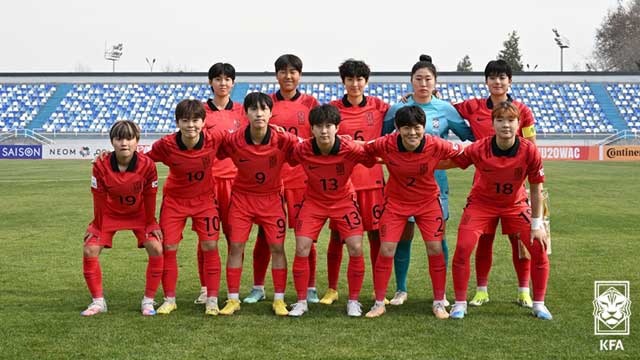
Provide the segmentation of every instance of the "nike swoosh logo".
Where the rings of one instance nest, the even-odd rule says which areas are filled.
[[[313,170],[318,168],[321,166],[314,166],[310,165],[309,168],[309,170]]]
[[[246,159],[239,159],[239,162],[247,162],[250,160]]]
[[[210,237],[215,235],[215,233],[208,233],[207,235]]]

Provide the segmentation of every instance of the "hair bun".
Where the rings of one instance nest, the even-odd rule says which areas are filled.
[[[432,62],[432,60],[431,56],[422,54],[421,56],[420,54],[419,61],[423,61]]]

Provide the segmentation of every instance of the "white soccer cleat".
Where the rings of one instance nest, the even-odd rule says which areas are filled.
[[[347,304],[347,312],[348,316],[353,317],[358,317],[362,316],[362,305],[356,300],[349,300]]]
[[[106,313],[107,311],[107,305],[105,300],[103,299],[95,299],[87,308],[87,309],[81,312],[81,315],[87,317],[96,315],[102,313]]]
[[[467,312],[467,304],[465,303],[455,303],[452,308],[450,314],[450,318],[455,319],[463,319],[465,316]]]
[[[299,317],[301,316],[308,311],[308,305],[306,301],[298,301],[292,305],[292,309],[289,311],[288,316],[295,317]]]
[[[194,303],[197,304],[205,304],[207,299],[207,287],[201,287],[199,296],[194,300]]]
[[[397,291],[394,296],[392,300],[390,300],[390,304],[393,305],[398,306],[404,304],[405,301],[407,300],[408,296],[407,292],[401,291]]]
[[[156,311],[154,307],[156,302],[151,299],[143,298],[142,302],[141,303],[141,312],[143,316],[152,316],[156,315]]]
[[[550,312],[547,307],[543,304],[535,304],[534,303],[532,313],[533,311],[534,316],[540,319],[547,320],[552,320],[553,318]]]

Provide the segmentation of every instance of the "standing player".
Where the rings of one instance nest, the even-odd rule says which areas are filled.
[[[269,124],[273,102],[268,95],[261,93],[251,93],[244,98],[244,108],[250,125],[228,136],[220,148],[218,158],[230,157],[238,168],[238,172],[234,180],[229,210],[230,215],[228,227],[230,237],[229,242],[230,248],[226,268],[228,292],[228,301],[219,314],[231,315],[240,309],[239,291],[241,278],[244,249],[253,224],[261,226],[264,230],[265,239],[273,256],[272,273],[275,293],[272,307],[276,315],[288,315],[284,298],[284,294],[286,286],[287,268],[284,246],[286,234],[286,220],[282,190],[281,170],[288,152],[299,141],[296,136],[288,132],[279,131],[275,126]]]
[[[341,116],[341,121],[338,133],[342,135],[348,135],[358,141],[367,141],[375,139],[381,135],[384,117],[389,108],[388,104],[377,98],[363,95],[370,75],[370,67],[362,61],[350,59],[340,65],[339,70],[341,79],[347,92],[342,99],[330,102],[339,109]],[[381,164],[377,164],[369,169],[361,165],[355,167],[352,176],[352,180],[356,194],[364,229],[367,233],[370,246],[370,256],[373,269],[380,246],[379,223],[382,207],[384,180],[383,170]],[[338,299],[337,286],[342,256],[343,241],[335,230],[332,230],[327,257],[329,288],[320,302],[324,304],[330,304]]]
[[[214,96],[203,104],[206,112],[205,119],[205,128],[209,130],[213,129],[232,132],[237,130],[246,123],[242,104],[232,102],[231,97],[235,79],[235,69],[231,64],[218,62],[211,66],[208,72],[208,81]],[[228,210],[232,183],[237,171],[236,167],[230,159],[221,160],[215,159],[212,168],[215,184],[215,193],[218,204],[220,219],[224,233],[229,234],[225,229],[228,221]],[[204,280],[203,254],[201,248],[198,246],[198,270],[201,287],[200,295],[194,302],[198,304],[206,303],[207,291]]]
[[[450,129],[462,140],[475,141],[469,127],[450,103],[439,99],[433,95],[436,86],[437,72],[430,56],[421,55],[419,61],[414,64],[411,73],[411,81],[414,92],[412,96],[408,98],[406,103],[400,102],[391,107],[385,116],[383,134],[389,134],[395,130],[394,118],[397,111],[402,107],[416,105],[420,107],[426,114],[425,133],[447,139]],[[389,302],[393,305],[402,305],[407,298],[407,278],[410,260],[411,246],[415,226],[414,219],[410,218],[398,243],[394,258],[394,269],[397,288],[394,298]],[[449,217],[448,201],[449,191],[447,176],[445,170],[435,170],[434,175],[440,191],[439,197],[444,219],[446,222]],[[445,234],[442,236],[442,247],[445,259],[445,267],[448,262],[448,248]]]
[[[192,217],[192,230],[197,233],[199,245],[202,249],[205,284],[207,288],[207,297],[205,303],[205,314],[216,316],[219,311],[217,300],[220,278],[220,259],[218,251],[218,242],[220,223],[214,191],[214,182],[211,168],[220,144],[224,138],[225,132],[214,129],[210,131],[202,131],[204,127],[205,110],[201,102],[194,100],[182,100],[176,107],[175,114],[178,132],[164,137],[154,143],[151,150],[147,155],[155,161],[163,163],[169,167],[169,173],[163,189],[163,199],[160,217],[160,223],[164,236],[164,270],[162,280],[165,297],[164,303],[158,308],[158,314],[168,314],[176,309],[176,289],[178,270],[176,255],[187,218]]]
[[[296,146],[291,153],[291,164],[301,164],[307,176],[307,184],[301,208],[296,218],[296,254],[293,267],[293,273],[298,301],[292,307],[289,316],[299,317],[308,311],[307,299],[309,275],[309,253],[313,242],[318,236],[327,219],[332,221],[339,236],[347,245],[350,258],[347,272],[349,291],[349,300],[347,304],[347,315],[352,316],[362,316],[361,305],[358,300],[364,277],[364,259],[362,253],[362,220],[358,208],[350,177],[354,168],[359,163],[365,162],[370,167],[375,163],[366,156],[362,147],[354,142],[349,136],[337,135],[338,127],[341,121],[339,109],[327,104],[312,109],[309,116],[313,137]]]
[[[445,319],[449,317],[445,307],[446,268],[442,245],[442,238],[446,225],[439,199],[440,192],[434,177],[434,171],[439,161],[455,157],[462,153],[462,147],[430,135],[425,135],[426,116],[421,107],[413,105],[403,107],[396,112],[395,123],[398,132],[368,142],[365,146],[365,150],[369,155],[382,158],[386,165],[390,175],[385,192],[384,206],[380,223],[381,247],[375,267],[375,278],[374,282],[376,297],[375,304],[365,316],[370,317],[378,317],[385,313],[385,295],[397,244],[400,239],[408,219],[413,216],[425,242],[434,299],[432,310],[437,319]]]
[[[95,161],[91,182],[94,205],[94,217],[84,236],[83,259],[83,270],[85,279],[93,299],[92,303],[80,315],[91,316],[101,313],[107,312],[107,305],[103,295],[102,276],[99,259],[102,248],[112,248],[112,239],[116,231],[128,229],[133,230],[140,248],[144,247],[149,256],[146,274],[146,285],[141,307],[142,315],[155,315],[154,298],[162,276],[163,259],[161,242],[163,238],[155,217],[157,185],[157,174],[154,162],[146,156],[135,151],[141,134],[137,125],[131,121],[124,120],[115,122],[110,131],[110,139],[115,151]]]
[[[452,160],[463,169],[473,164],[478,171],[459,225],[458,239],[453,261],[453,277],[456,301],[451,311],[451,318],[461,319],[465,316],[467,309],[466,297],[470,270],[470,256],[481,235],[495,233],[497,222],[501,222],[503,233],[515,235],[519,242],[526,247],[532,259],[533,311],[535,316],[542,319],[551,320],[552,316],[544,304],[544,300],[549,272],[549,264],[545,248],[548,244],[542,220],[543,208],[543,201],[541,192],[544,175],[541,157],[533,143],[517,135],[519,127],[519,111],[516,105],[511,102],[496,103],[492,111],[493,125],[496,135],[483,138],[466,148],[463,155]],[[529,181],[531,192],[530,205],[523,187],[525,179]]]
[[[270,123],[281,127],[303,139],[311,137],[311,133],[308,118],[309,111],[319,105],[318,101],[312,96],[300,92],[297,88],[301,76],[303,63],[300,58],[292,54],[286,54],[279,57],[275,63],[276,77],[280,87],[278,91],[270,95],[273,102],[273,110]],[[300,208],[305,187],[306,178],[301,166],[292,167],[285,163],[282,170],[285,200],[287,205],[288,228],[295,228],[295,216]],[[258,237],[253,252],[254,285],[250,295],[242,301],[246,303],[253,303],[265,299],[264,286],[265,277],[269,263],[270,253],[264,237]],[[315,242],[311,247],[309,258],[310,273],[307,298],[308,302],[315,303],[319,301],[315,285],[316,253]]]
[[[495,104],[507,101],[512,103],[519,109],[519,125],[517,135],[535,143],[536,135],[534,118],[530,109],[525,105],[513,99],[508,93],[512,80],[512,68],[505,60],[493,60],[488,63],[484,72],[486,84],[490,92],[490,96],[485,99],[470,99],[454,105],[462,117],[468,120],[476,140],[495,135],[491,114]],[[477,282],[477,291],[470,303],[473,306],[480,306],[489,301],[488,288],[488,279],[492,261],[492,249],[495,233],[481,235],[475,257]],[[521,253],[518,238],[510,235],[509,239],[512,247],[512,259],[518,278],[518,290],[517,301],[521,306],[531,308],[532,302],[529,292],[530,260],[519,255]]]

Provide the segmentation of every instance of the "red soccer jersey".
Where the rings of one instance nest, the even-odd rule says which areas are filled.
[[[203,104],[206,112],[205,121],[205,127],[209,130],[214,128],[219,130],[232,132],[236,131],[245,126],[248,122],[246,118],[242,104],[229,101],[223,110],[218,110],[210,98],[208,101]],[[237,170],[231,159],[222,159],[224,160],[215,159],[212,170],[215,177],[231,179],[235,177]]]
[[[261,144],[255,145],[251,138],[249,125],[244,129],[228,135],[219,150],[218,158],[231,158],[238,169],[231,191],[257,193],[268,193],[282,191],[282,180],[281,171],[283,164],[287,159],[287,154],[299,140],[296,136],[288,132],[279,131],[275,126],[269,125],[267,132]]]
[[[190,151],[182,141],[180,132],[165,136],[154,143],[151,150],[146,154],[155,161],[164,163],[169,168],[169,173],[163,189],[163,195],[181,198],[192,198],[207,193],[214,193],[214,181],[211,168],[219,147],[225,136],[225,132],[214,129],[210,131],[203,131],[198,142]]]
[[[135,152],[127,169],[123,173],[119,169],[115,155],[113,151],[107,157],[97,160],[93,167],[91,182],[92,193],[94,194],[94,215],[93,226],[104,232],[114,231],[123,229],[144,230],[149,226],[156,224],[155,213],[157,188],[158,184],[156,168],[154,162],[143,154]]]
[[[385,193],[388,198],[398,202],[409,204],[424,203],[426,198],[438,198],[440,192],[434,176],[434,170],[440,160],[449,159],[457,156],[463,152],[462,147],[435,136],[425,135],[419,146],[413,151],[407,150],[402,143],[400,135],[396,132],[377,139],[366,144],[365,149],[370,156],[379,157],[383,159],[390,174],[389,181],[385,188]]]
[[[544,183],[544,173],[541,157],[535,145],[530,141],[518,136],[515,143],[511,149],[505,151],[498,148],[494,136],[481,139],[465,148],[462,155],[453,159],[463,169],[472,164],[476,166],[476,176],[467,202],[471,202],[498,207],[506,208],[526,199],[526,191],[522,185],[527,177],[530,183]]]
[[[482,139],[482,138],[495,135],[492,123],[492,118],[491,114],[493,109],[493,104],[490,97],[485,99],[469,99],[453,105],[462,117],[467,120],[476,139]],[[518,109],[520,113],[519,122],[519,127],[517,135],[527,137],[531,137],[535,135],[535,121],[531,110],[524,104],[515,100],[508,96],[508,101],[511,101]]]
[[[312,96],[296,91],[296,94],[289,100],[285,99],[279,91],[270,95],[273,101],[273,105],[272,116],[270,120],[271,124],[283,127],[288,131],[303,139],[311,138],[311,131],[308,119],[309,113],[311,109],[319,105],[318,101]],[[283,181],[285,189],[305,188],[306,177],[302,168],[298,167],[293,168],[288,164],[285,163],[282,170]]]
[[[375,159],[367,156],[362,146],[358,145],[348,136],[338,135],[330,154],[326,156],[322,155],[314,138],[308,139],[296,146],[291,153],[291,162],[295,164],[301,164],[307,176],[307,184],[305,192],[305,199],[311,199],[325,203],[333,203],[347,199],[354,190],[350,178],[355,167],[363,164],[370,167],[375,163]]]
[[[381,100],[375,97],[363,97],[363,101],[358,106],[354,106],[349,103],[346,95],[341,99],[330,102],[339,109],[341,116],[338,133],[351,136],[355,140],[367,141],[375,139],[381,136],[384,117],[390,106]],[[357,166],[353,171],[352,180],[356,191],[360,190],[380,188],[384,187],[384,178],[382,166],[378,164],[373,167],[368,169],[361,165]]]

